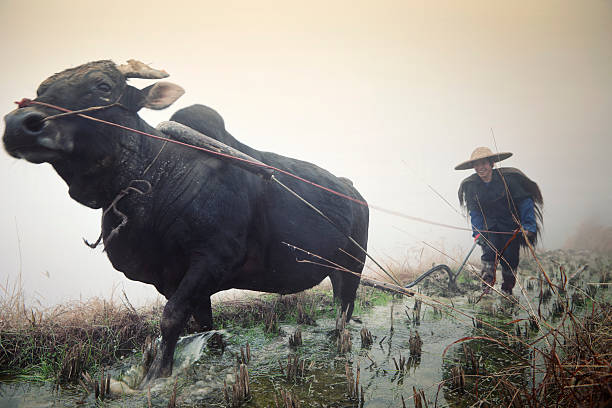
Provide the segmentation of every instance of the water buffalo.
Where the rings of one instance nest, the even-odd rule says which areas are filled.
[[[224,289],[237,288],[285,294],[298,292],[314,286],[327,276],[331,279],[334,293],[350,317],[365,255],[347,236],[366,248],[368,225],[368,207],[347,200],[283,174],[274,175],[334,221],[335,227],[277,184],[224,160],[196,150],[150,138],[126,129],[109,126],[102,120],[163,137],[136,114],[141,108],[162,109],[172,104],[184,91],[178,86],[162,80],[142,90],[129,85],[126,78],[135,77],[160,79],[168,75],[133,60],[126,65],[119,65],[107,60],[88,63],[51,76],[38,87],[36,100],[25,102],[5,116],[4,147],[10,155],[36,163],[49,162],[67,184],[71,198],[91,208],[102,209],[102,235],[107,255],[114,268],[122,272],[130,279],[152,284],[168,299],[162,314],[160,349],[143,382],[171,375],[174,350],[178,336],[191,315],[203,328],[212,328],[211,295]],[[226,131],[221,117],[209,108],[198,105],[179,111],[172,119],[207,132],[211,136],[259,160],[356,199],[363,200],[352,184],[310,163],[253,149],[237,141]],[[283,243],[288,243],[316,254],[356,273],[352,274],[312,263],[297,261],[302,256]],[[57,106],[74,111],[84,110],[80,114],[62,114]]]

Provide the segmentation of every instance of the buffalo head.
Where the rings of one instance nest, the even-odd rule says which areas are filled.
[[[117,132],[76,115],[55,116],[64,112],[50,105],[74,111],[98,107],[102,109],[86,112],[90,116],[129,126],[137,126],[141,119],[136,114],[141,108],[162,109],[170,105],[185,92],[181,87],[169,82],[161,81],[143,89],[138,89],[127,84],[127,78],[140,78],[157,79],[169,76],[165,71],[155,70],[140,62],[133,60],[124,65],[117,65],[108,59],[89,63],[57,73],[42,82],[32,103],[28,103],[5,116],[6,127],[3,139],[5,149],[13,157],[22,158],[34,163],[48,162],[53,165],[70,187],[69,192],[74,199],[92,208],[102,207],[104,200],[94,194],[97,183],[104,179],[104,173],[118,158],[117,151],[125,148],[126,142],[117,141]]]

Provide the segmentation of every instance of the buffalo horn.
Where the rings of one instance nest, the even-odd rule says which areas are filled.
[[[152,68],[145,64],[139,61],[133,59],[127,60],[127,64],[117,65],[118,70],[127,78],[159,79],[168,77],[170,75],[164,70],[159,70]]]

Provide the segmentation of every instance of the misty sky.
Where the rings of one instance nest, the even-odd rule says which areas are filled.
[[[127,2],[0,1],[0,34],[3,42],[0,90],[2,115],[15,108],[14,101],[33,96],[39,83],[53,73],[93,60],[111,59],[120,64],[132,57],[168,71],[172,80],[188,91],[175,105],[162,112],[141,112],[152,125],[167,119],[176,109],[200,102],[218,110],[231,134],[250,146],[314,162],[337,175],[348,177],[371,204],[433,221],[464,227],[468,225],[458,209],[457,186],[471,171],[453,171],[478,145],[515,154],[502,165],[519,167],[540,185],[545,199],[543,248],[561,247],[572,230],[587,218],[611,226],[612,188],[608,174],[612,127],[612,1],[548,1],[526,2],[490,1],[261,1]],[[129,281],[112,268],[103,251],[87,249],[80,238],[97,239],[101,212],[86,208],[69,198],[66,185],[49,165],[36,165],[14,159],[0,151],[1,208],[0,286],[21,274],[26,293],[46,304],[82,297],[118,295],[122,289],[136,302],[155,295],[154,288]],[[415,263],[417,255],[435,253],[423,241],[459,259],[471,245],[471,233],[420,223],[371,210],[369,251],[383,263]],[[132,81],[138,87],[148,86],[151,81]]]

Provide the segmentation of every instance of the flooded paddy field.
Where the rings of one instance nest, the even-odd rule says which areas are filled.
[[[190,334],[182,337],[176,351],[173,377],[154,381],[146,390],[136,390],[142,374],[142,352],[133,352],[109,367],[81,378],[81,383],[16,381],[12,378],[0,378],[0,407],[98,406],[111,407],[227,407],[388,407],[547,406],[547,398],[566,398],[553,395],[551,378],[574,373],[574,387],[587,371],[566,372],[550,363],[552,355],[560,361],[568,357],[568,345],[580,343],[575,327],[587,328],[592,332],[602,329],[598,324],[607,324],[603,338],[592,342],[594,348],[611,346],[610,303],[611,262],[609,257],[586,252],[556,252],[541,253],[538,260],[547,274],[542,273],[535,260],[527,259],[522,264],[513,300],[495,292],[481,298],[480,286],[467,270],[458,286],[465,292],[448,297],[444,287],[446,278],[441,274],[421,286],[421,292],[414,297],[396,296],[365,287],[359,288],[354,319],[343,328],[329,292],[318,290],[287,297],[274,296],[231,303],[216,309],[215,322],[220,329],[211,332]],[[610,361],[610,356],[601,354],[600,362]],[[610,379],[610,373],[603,372],[601,377]],[[100,382],[109,373],[111,380]],[[540,401],[528,398],[539,394]]]

